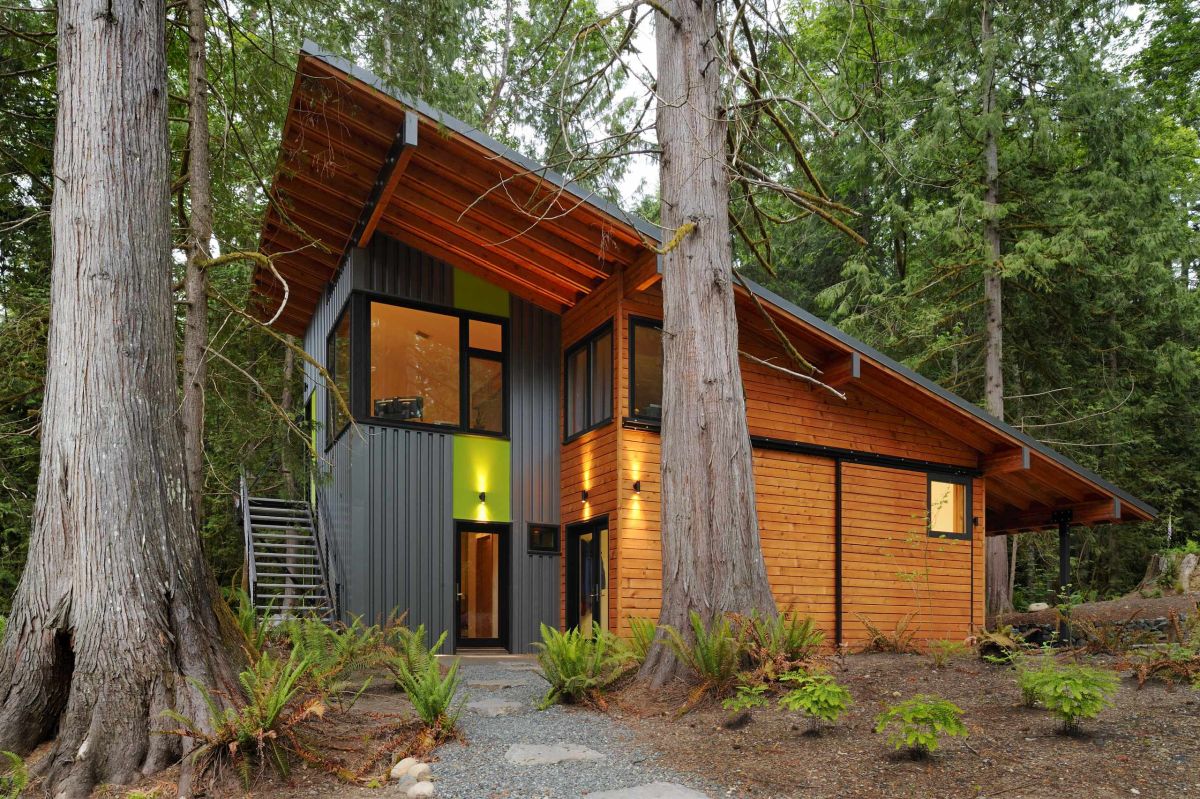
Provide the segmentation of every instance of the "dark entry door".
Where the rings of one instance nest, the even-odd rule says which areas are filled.
[[[607,606],[607,564],[608,526],[606,517],[567,527],[567,626],[590,631],[594,622],[598,622],[602,628],[608,629]]]
[[[455,585],[456,589],[456,646],[507,646],[507,617],[509,593],[508,568],[507,526],[460,522],[457,528]]]

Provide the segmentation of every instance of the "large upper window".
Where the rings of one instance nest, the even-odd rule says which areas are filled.
[[[350,319],[351,315],[347,307],[327,340],[326,361],[326,370],[336,391],[327,390],[326,418],[327,422],[326,431],[327,442],[332,443],[350,421],[342,407],[350,407]],[[339,392],[346,406],[337,400]]]
[[[564,417],[565,435],[569,439],[612,420],[613,367],[612,328],[610,324],[606,324],[567,350],[565,361],[565,390]]]
[[[947,537],[970,537],[970,482],[968,478],[952,476],[931,475],[929,479],[929,530],[931,535]]]
[[[662,334],[661,323],[634,319],[630,326],[631,375],[630,416],[637,419],[657,421],[661,420],[662,410],[663,368]]]
[[[505,432],[504,393],[504,331],[501,323],[460,315],[373,301],[369,303],[370,350],[369,361],[369,413],[374,419],[449,427],[476,432],[500,434]]]

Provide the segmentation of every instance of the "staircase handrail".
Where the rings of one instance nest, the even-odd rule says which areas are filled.
[[[253,533],[250,514],[249,489],[245,468],[239,470],[240,494],[239,504],[241,508],[243,519],[245,558],[245,566],[247,571],[248,591],[251,607],[256,607],[257,603],[256,588],[257,578],[253,544]]]
[[[339,618],[340,602],[340,597],[337,590],[337,584],[333,577],[334,572],[331,568],[331,555],[326,527],[329,522],[324,502],[320,501],[319,492],[317,496],[310,496],[308,500],[312,513],[314,528],[314,534],[317,540],[317,548],[322,571],[326,582],[326,591],[329,598],[333,619]]]

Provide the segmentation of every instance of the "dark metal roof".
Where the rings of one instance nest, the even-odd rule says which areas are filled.
[[[1049,459],[1074,472],[1132,506],[1153,517],[1159,515],[1156,509],[1055,450],[992,416],[982,409],[766,288],[747,279],[747,284],[756,295],[790,315],[830,336],[851,349],[908,379],[995,429],[1013,438]],[[594,192],[569,181],[563,176],[505,145],[465,122],[388,86],[375,74],[330,52],[314,42],[305,39],[302,51],[392,97],[412,109],[561,188],[612,217],[625,222],[653,241],[660,242],[662,238],[658,227],[643,219],[619,208]]]
[[[580,186],[554,171],[491,137],[470,124],[391,87],[372,72],[334,54],[307,38],[300,51],[380,91],[422,115],[427,117],[539,177],[557,186],[615,219],[622,221],[653,240],[659,241],[658,228],[642,218],[621,209],[593,191]]]

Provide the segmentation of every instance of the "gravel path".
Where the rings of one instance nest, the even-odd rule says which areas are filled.
[[[632,733],[615,719],[601,713],[557,706],[538,712],[535,705],[547,689],[531,658],[463,659],[461,670],[468,702],[489,704],[512,703],[520,707],[499,715],[488,715],[496,710],[465,708],[460,722],[466,736],[466,744],[452,743],[439,748],[433,767],[438,797],[461,799],[577,799],[591,794],[659,782],[683,784],[713,798],[725,795],[719,788],[655,765],[649,752],[634,747]],[[511,747],[525,744],[587,747],[603,758],[562,762],[551,765],[518,765],[505,758]]]

